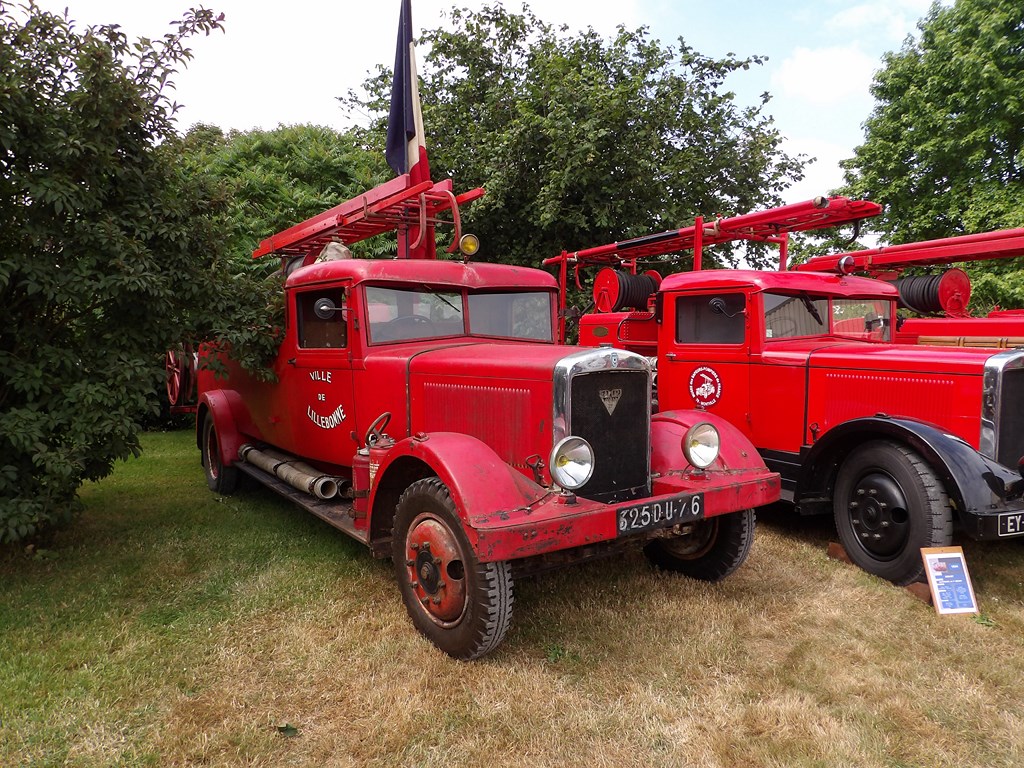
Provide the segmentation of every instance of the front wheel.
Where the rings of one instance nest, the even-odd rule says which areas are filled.
[[[654,539],[644,546],[644,552],[650,562],[660,569],[681,573],[692,578],[713,582],[720,581],[734,572],[746,559],[752,546],[755,524],[755,514],[753,508],[697,521],[684,534]]]
[[[902,586],[919,580],[925,575],[920,548],[946,546],[952,542],[952,512],[948,495],[934,471],[916,452],[900,444],[885,440],[863,444],[843,461],[838,474],[833,500],[835,520],[838,536],[852,562],[865,570]]]
[[[220,445],[212,413],[207,413],[204,420],[201,447],[202,461],[209,488],[218,493],[225,495],[229,495],[234,492],[237,486],[239,477],[239,470],[232,466],[225,466],[221,454]]]
[[[416,628],[440,649],[455,658],[466,660],[475,659],[492,651],[501,643],[510,625],[513,603],[513,581],[509,562],[480,563],[470,545],[448,490],[437,477],[420,480],[410,485],[402,495],[397,506],[392,547],[393,564],[405,606]]]

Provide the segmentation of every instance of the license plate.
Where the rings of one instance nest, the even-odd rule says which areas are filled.
[[[704,513],[704,497],[702,493],[680,495],[675,497],[642,503],[617,509],[617,536],[625,536],[648,530],[672,526],[701,519]]]
[[[998,520],[998,535],[1002,537],[1005,536],[1011,536],[1024,535],[1024,512],[1000,513]]]

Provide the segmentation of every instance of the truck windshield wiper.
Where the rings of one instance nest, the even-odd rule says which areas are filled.
[[[441,294],[433,294],[438,298],[461,315],[461,309],[455,305],[447,299]]]
[[[800,294],[799,296],[807,310],[818,324],[819,325],[824,325],[823,321],[818,311],[813,302],[807,294]]]

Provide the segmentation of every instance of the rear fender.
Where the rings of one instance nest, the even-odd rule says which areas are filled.
[[[724,470],[765,469],[765,464],[748,438],[738,429],[721,417],[704,411],[690,410],[670,410],[652,415],[651,435],[652,445],[651,469],[653,473],[665,474],[670,471],[684,469],[690,467],[682,448],[682,441],[689,429],[699,423],[704,422],[710,423],[717,429],[720,436],[720,450],[718,459],[709,467],[709,471]]]
[[[908,446],[925,460],[943,483],[950,498],[965,525],[971,516],[1020,497],[1024,489],[1024,483],[1019,472],[1008,468],[983,455],[962,439],[931,424],[910,419],[877,416],[851,420],[826,432],[804,456],[794,499],[804,512],[831,512],[831,497],[839,467],[847,455],[857,446],[871,439],[888,439]]]
[[[233,390],[207,390],[200,396],[197,408],[196,429],[197,447],[202,448],[202,432],[207,413],[212,416],[218,439],[221,459],[225,466],[229,466],[238,461],[238,453],[243,441],[238,425],[240,415],[243,419],[246,412],[244,404],[239,394]]]
[[[472,547],[477,548],[476,527],[487,527],[490,520],[508,515],[511,511],[527,507],[550,494],[550,490],[529,479],[499,457],[486,443],[469,435],[446,432],[436,432],[407,438],[399,442],[390,450],[378,469],[369,501],[371,513],[371,539],[378,540],[389,535],[398,499],[407,486],[419,478],[435,475],[445,484],[461,518]]]

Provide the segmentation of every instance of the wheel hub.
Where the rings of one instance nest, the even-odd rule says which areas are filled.
[[[427,594],[434,595],[438,593],[441,588],[441,573],[428,547],[424,547],[416,557],[416,570],[421,587]]]
[[[458,542],[453,533],[440,520],[424,513],[413,521],[406,538],[406,562],[411,588],[423,610],[432,621],[440,626],[451,627],[459,622],[466,610],[467,596],[463,556]]]
[[[691,524],[679,535],[671,536],[665,539],[663,545],[668,552],[679,559],[697,559],[707,554],[715,543],[719,521],[715,518],[710,518]]]
[[[879,558],[894,557],[902,551],[909,536],[910,530],[906,499],[898,483],[888,473],[872,472],[860,477],[854,489],[853,495],[848,504],[850,522],[858,543],[868,552]]]

